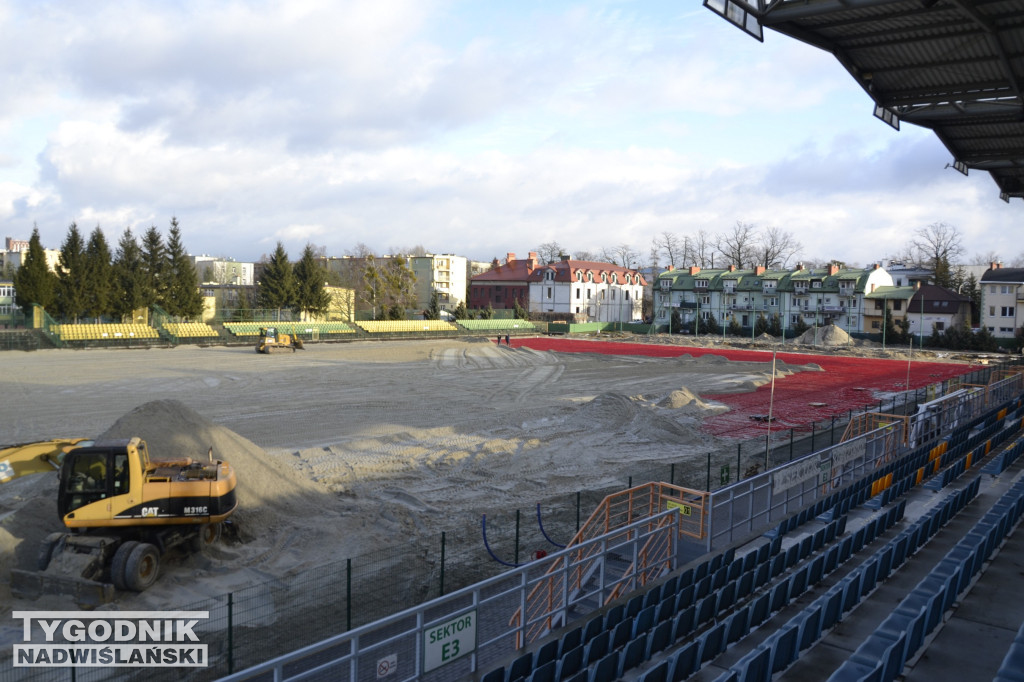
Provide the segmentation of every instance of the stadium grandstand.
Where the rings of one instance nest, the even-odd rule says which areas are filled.
[[[606,497],[566,548],[476,584],[227,677],[231,680],[347,679],[531,681],[692,680],[742,681],[797,680],[1020,680],[1024,650],[1024,597],[1015,588],[1024,555],[1018,533],[1024,502],[1024,375],[1019,369],[991,370],[987,385],[950,384],[945,394],[920,406],[912,417],[875,415],[871,423],[848,431],[841,442],[709,493],[663,483],[648,483]]]

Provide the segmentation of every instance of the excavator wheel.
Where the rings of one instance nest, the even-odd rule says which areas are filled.
[[[158,576],[160,559],[159,552],[154,545],[147,543],[139,543],[131,551],[127,559],[124,572],[124,578],[127,589],[138,592],[144,591],[154,583]]]
[[[212,546],[220,539],[221,533],[221,524],[217,523],[212,523],[201,526],[192,540],[192,548],[194,552],[200,553]]]
[[[116,551],[111,562],[110,572],[111,584],[112,582],[117,590],[124,590],[128,589],[125,578],[125,571],[127,562],[131,553],[139,543],[135,541],[126,541],[121,544]]]
[[[50,533],[42,542],[37,557],[37,570],[41,571],[45,571],[57,550],[57,546],[64,537],[64,533],[59,532]]]

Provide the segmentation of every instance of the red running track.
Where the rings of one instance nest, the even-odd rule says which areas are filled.
[[[772,408],[772,430],[805,429],[811,424],[863,408],[878,402],[877,394],[903,391],[907,380],[908,362],[901,360],[874,359],[781,352],[776,357],[790,365],[818,364],[824,371],[799,372],[776,380]],[[514,339],[512,345],[544,351],[661,357],[677,357],[687,353],[695,357],[707,354],[721,355],[733,361],[771,362],[771,351],[721,349],[562,339],[545,337]],[[769,413],[771,386],[767,384],[751,392],[702,396],[729,405],[730,411],[704,420],[704,430],[717,436],[746,438],[765,433],[765,424],[751,418]],[[914,389],[962,375],[978,368],[963,364],[924,362],[910,362],[909,385]],[[817,407],[811,403],[824,403]]]

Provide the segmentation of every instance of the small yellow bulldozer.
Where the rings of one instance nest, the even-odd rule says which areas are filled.
[[[297,349],[304,349],[303,342],[296,336],[278,332],[275,327],[265,327],[260,329],[259,336],[259,341],[256,346],[256,351],[259,353],[269,354],[279,352],[293,352]]]

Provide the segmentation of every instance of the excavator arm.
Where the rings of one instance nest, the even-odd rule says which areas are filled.
[[[65,454],[73,448],[90,446],[93,441],[85,438],[60,439],[0,447],[0,484],[9,482],[17,478],[28,475],[55,471],[59,469]]]

